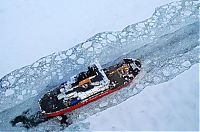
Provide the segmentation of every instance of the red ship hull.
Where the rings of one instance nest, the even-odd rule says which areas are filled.
[[[129,85],[133,80],[129,82],[128,82],[125,84],[121,86],[119,86],[119,87],[112,90],[113,89],[110,89],[102,93],[88,99],[88,100],[81,102],[80,102],[77,104],[68,108],[60,110],[61,111],[58,111],[50,113],[44,113],[45,116],[49,117],[53,117],[65,114],[66,113],[70,112],[78,108],[80,108],[80,107],[92,102],[97,100],[107,95],[112,93],[125,87]]]

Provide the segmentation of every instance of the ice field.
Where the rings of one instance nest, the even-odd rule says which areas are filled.
[[[29,131],[60,130],[72,131],[75,130],[198,130],[198,113],[199,81],[198,77],[199,49],[199,22],[198,17],[199,9],[199,1],[176,1],[156,8],[151,17],[143,21],[128,26],[120,31],[106,32],[98,33],[84,42],[76,45],[68,50],[64,50],[60,52],[54,53],[40,59],[32,64],[25,66],[6,75],[0,79],[0,123],[0,130],[8,131],[21,130],[28,130],[20,126],[12,127],[9,121],[16,116],[28,109],[33,113],[39,110],[37,102],[40,97],[47,91],[65,81],[69,80],[70,77],[81,71],[85,70],[90,63],[97,59],[103,67],[119,61],[123,58],[130,57],[140,59],[142,66],[142,72],[131,85],[101,99],[69,113],[72,124],[64,128],[60,126],[56,118],[42,123],[35,127],[28,129]]]

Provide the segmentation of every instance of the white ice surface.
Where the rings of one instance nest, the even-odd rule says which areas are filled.
[[[90,37],[100,32],[109,31],[120,31],[126,26],[149,18],[155,10],[155,8],[173,1],[175,0],[149,0],[145,1],[137,0],[88,0],[61,0],[57,1],[53,0],[42,0],[38,1],[32,0],[1,0],[0,3],[0,64],[0,78],[6,74],[18,68],[31,64],[43,56],[45,56],[54,52],[65,50],[70,48],[79,43],[83,42]]]
[[[150,131],[161,130],[168,131],[166,130],[177,131],[187,131],[198,130],[199,120],[198,121],[199,103],[198,101],[199,97],[199,64],[194,64],[190,69],[179,75],[174,79],[164,83],[157,85],[149,86],[139,94],[130,98],[122,103],[114,107],[109,108],[105,111],[100,112],[90,117],[84,122],[90,122],[90,130],[107,130],[109,131],[118,130],[122,131],[127,130],[146,130]]]

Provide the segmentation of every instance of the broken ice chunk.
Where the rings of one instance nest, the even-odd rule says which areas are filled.
[[[103,107],[104,107],[108,105],[108,102],[103,102],[98,106]]]
[[[37,91],[36,90],[32,90],[32,94],[35,95],[37,94]]]
[[[116,41],[116,37],[112,34],[108,34],[107,36],[107,40],[108,39],[111,41]]]
[[[92,41],[89,41],[83,44],[84,49],[85,48],[87,48],[91,46],[92,45]]]
[[[17,98],[20,100],[23,100],[23,95],[19,95]]]
[[[187,68],[189,68],[191,65],[190,61],[186,61],[182,63],[182,67],[183,66]]]
[[[164,77],[165,76],[169,76],[170,75],[170,71],[168,69],[164,69],[163,72]]]
[[[84,64],[84,59],[82,58],[80,58],[77,60],[78,64]]]
[[[10,89],[7,89],[5,93],[5,96],[8,96],[14,94],[14,90]]]
[[[23,90],[22,93],[22,95],[25,95],[26,94],[26,90]]]

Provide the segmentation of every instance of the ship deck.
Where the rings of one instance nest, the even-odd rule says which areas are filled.
[[[60,90],[62,87],[62,85],[47,93],[43,96],[39,102],[41,110],[45,113],[53,113],[61,110],[66,109],[73,106],[66,106],[66,104],[64,104],[63,99],[59,100],[58,101],[57,95],[61,94]],[[110,68],[104,69],[106,75],[110,82],[108,89],[107,89],[104,91],[103,92],[105,92],[109,90],[114,90],[120,87],[122,87],[128,83],[128,82],[132,81],[134,77],[138,74],[138,71],[134,71],[130,66],[129,68],[129,72],[133,75],[134,75],[133,77],[123,76],[117,71],[116,70],[122,66],[118,64],[117,65],[109,67]],[[87,88],[83,87],[76,87],[71,91],[69,91],[65,94],[69,94],[76,91],[77,92],[84,92],[91,89],[95,87],[95,86],[90,85],[89,84]],[[97,96],[102,93],[102,91],[100,91],[100,92],[87,97],[86,99],[82,100],[77,100],[79,101],[75,104],[83,102],[90,98]],[[103,78],[99,77],[97,78],[100,80]],[[100,75],[99,73],[98,75]],[[98,81],[97,79],[96,81]]]

